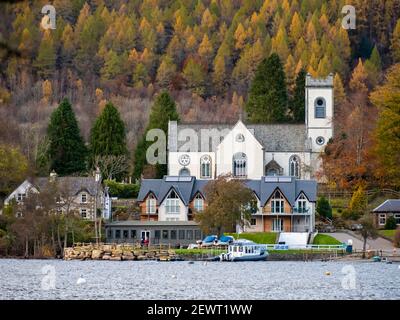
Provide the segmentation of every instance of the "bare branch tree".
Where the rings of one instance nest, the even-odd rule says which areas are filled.
[[[103,156],[97,155],[94,160],[94,167],[99,167],[99,168],[106,179],[111,180],[116,176],[123,173],[128,171],[130,167],[129,161],[127,156],[123,155],[117,155],[119,156],[111,155],[107,155]]]

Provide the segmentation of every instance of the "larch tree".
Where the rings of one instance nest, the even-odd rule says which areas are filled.
[[[249,120],[254,123],[267,123],[284,122],[286,119],[288,104],[288,99],[286,85],[286,79],[282,64],[278,55],[273,53],[269,58],[263,60],[258,67],[253,81],[250,88],[249,97],[245,107]]]
[[[61,175],[68,175],[85,171],[87,166],[86,162],[87,150],[83,140],[81,136],[77,121],[71,105],[67,99],[64,99],[60,104],[57,109],[54,110],[51,116],[47,131],[47,136],[49,140],[48,152],[48,156],[50,163],[50,170],[54,170]]]
[[[42,78],[46,79],[50,78],[53,74],[55,70],[56,56],[53,40],[50,31],[46,30],[43,35],[43,37],[39,49],[38,53],[37,58],[34,63],[35,68],[36,68],[38,73]]]
[[[376,174],[388,184],[396,187],[400,187],[400,173],[399,169],[400,159],[400,107],[400,64],[397,64],[388,71],[384,84],[376,89],[371,95],[371,100],[379,111],[377,125],[375,131],[376,142],[375,153],[380,163]]]
[[[391,41],[391,48],[390,46],[392,58],[394,63],[400,63],[400,19],[399,19],[394,29]]]

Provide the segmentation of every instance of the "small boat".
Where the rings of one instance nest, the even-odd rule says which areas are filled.
[[[243,241],[238,240],[228,246],[228,252],[220,255],[219,258],[220,261],[262,261],[267,259],[268,255],[266,245],[258,244],[247,240]]]
[[[374,262],[381,262],[381,257],[379,256],[374,256],[373,259]]]

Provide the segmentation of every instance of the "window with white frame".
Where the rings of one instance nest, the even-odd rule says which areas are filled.
[[[240,153],[236,153],[233,157],[233,176],[235,177],[242,178],[246,178],[247,176],[247,157],[245,153],[239,152]]]
[[[17,193],[17,202],[23,202],[26,197],[26,193]]]
[[[271,200],[271,212],[274,213],[284,213],[284,198],[280,191],[278,190],[276,190]]]
[[[306,213],[307,211],[307,200],[304,194],[301,194],[299,198],[298,197],[297,206],[297,212],[300,213]]]
[[[209,155],[205,155],[201,157],[200,162],[200,174],[201,178],[211,178],[212,173],[211,170],[211,158]]]
[[[291,157],[289,161],[289,175],[293,177],[300,178],[300,161],[299,157],[294,155],[294,156]]]
[[[400,225],[400,214],[394,214],[394,217],[396,221],[397,226],[398,225]]]
[[[202,211],[203,211],[204,207],[204,200],[201,196],[200,194],[197,194],[194,200],[194,209],[199,212]]]
[[[82,193],[81,196],[81,203],[87,203],[87,194],[86,193]]]
[[[156,212],[156,200],[153,194],[151,194],[147,197],[146,202],[146,213],[149,214],[155,214]]]
[[[386,214],[379,214],[379,225],[385,225],[386,223]]]
[[[179,214],[180,210],[180,200],[178,196],[174,190],[172,190],[169,194],[166,201],[166,213],[169,214]]]
[[[87,218],[87,209],[82,209],[80,211],[82,219],[83,218]]]
[[[256,218],[251,218],[250,222],[251,226],[256,226],[257,223]]]
[[[322,118],[322,119],[326,117],[326,102],[324,98],[320,97],[315,100],[315,118]]]

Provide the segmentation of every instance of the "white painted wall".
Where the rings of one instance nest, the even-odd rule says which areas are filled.
[[[171,214],[166,212],[166,197],[163,202],[160,204],[158,214],[158,221],[167,221],[167,218],[178,218],[178,221],[188,221],[188,209],[180,199],[179,200],[179,205],[180,207],[179,214]]]
[[[228,174],[232,174],[233,164],[233,154],[240,152],[245,153],[247,157],[247,179],[259,179],[263,176],[264,158],[263,154],[264,154],[263,148],[254,136],[245,126],[240,120],[217,148],[216,152],[217,164],[217,176]],[[244,142],[235,141],[238,134],[243,134],[244,138]]]
[[[26,195],[30,192],[38,192],[38,190],[34,187],[32,185],[28,180],[25,180],[22,184],[15,189],[4,201],[4,204],[7,205],[13,200],[11,199],[17,199],[17,194],[21,193],[22,194],[26,194]]]
[[[214,152],[169,152],[168,159],[169,159],[168,166],[168,174],[171,176],[178,176],[180,171],[184,167],[178,163],[179,157],[184,154],[189,155],[190,159],[190,164],[185,168],[189,169],[191,176],[195,176],[197,179],[201,179],[200,174],[200,160],[203,155],[208,155],[211,157],[212,179],[216,178],[215,177],[215,165],[216,161]]]

